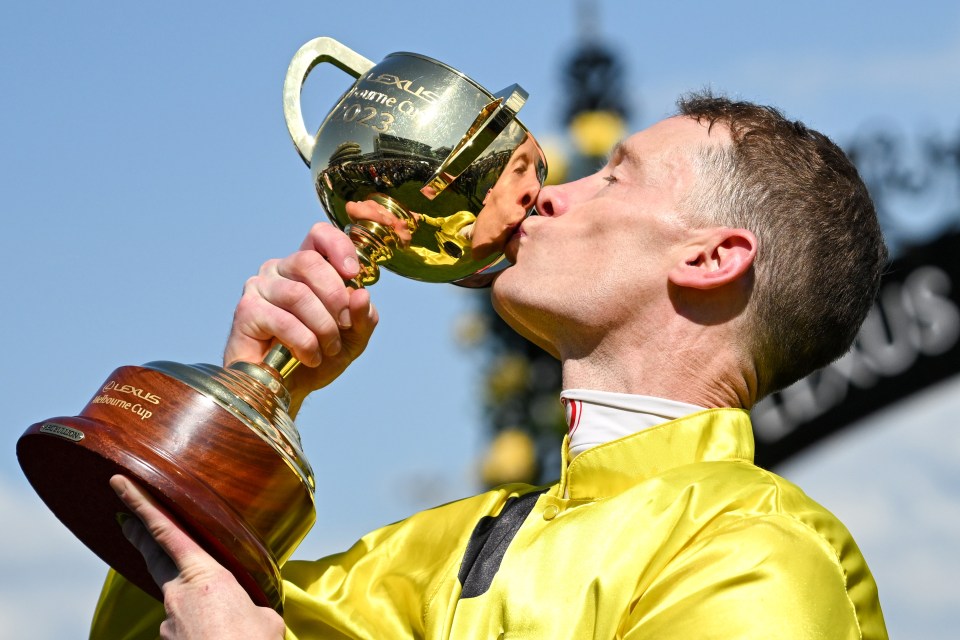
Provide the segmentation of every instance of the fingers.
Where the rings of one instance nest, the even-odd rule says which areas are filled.
[[[143,555],[151,575],[163,592],[165,618],[160,627],[160,638],[283,638],[285,628],[282,618],[272,609],[257,606],[233,575],[188,537],[175,523],[166,511],[157,505],[143,489],[123,476],[115,474],[109,483],[121,500],[132,513],[122,525],[124,534]]]
[[[350,360],[357,358],[365,349],[374,330],[379,320],[379,316],[375,306],[371,303],[369,292],[365,289],[351,290],[349,306],[349,311],[351,318],[351,327],[350,331],[343,333],[343,349]]]
[[[352,327],[354,319],[350,308],[351,290],[343,281],[354,277],[360,272],[353,243],[342,232],[330,225],[320,223],[313,227],[301,246],[301,250],[282,260],[271,260],[264,264],[257,275],[248,280],[234,316],[234,324],[225,354],[225,362],[230,363],[238,360],[259,361],[266,352],[273,338],[279,339],[300,360],[309,366],[318,366],[324,358],[336,355],[342,348],[341,332]]]
[[[151,536],[141,521],[136,517],[130,516],[122,523],[122,531],[127,540],[139,551],[144,560],[150,575],[156,584],[161,588],[179,575],[179,571],[171,558],[167,555],[156,541]]]
[[[181,572],[188,571],[192,565],[210,557],[190,538],[179,527],[165,510],[159,506],[137,485],[121,475],[114,475],[109,483],[120,499],[131,511],[134,517],[128,517],[122,524],[123,534],[141,553],[154,580],[161,587],[178,576]]]
[[[294,352],[297,357],[309,365],[319,364],[323,357],[336,355],[341,347],[340,330],[349,328],[352,322],[349,310],[349,291],[337,271],[316,251],[300,251],[281,261],[273,261],[265,265],[258,277],[249,282],[254,303],[262,308],[255,309],[255,317],[263,322],[267,332],[277,337]]]
[[[359,267],[353,242],[340,230],[327,223],[315,223],[301,245],[301,250],[311,250],[320,253],[338,273],[342,280],[350,280],[359,273]]]

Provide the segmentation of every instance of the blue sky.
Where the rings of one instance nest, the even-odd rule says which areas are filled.
[[[105,567],[51,516],[26,483],[14,459],[15,440],[29,424],[52,416],[77,413],[115,366],[159,360],[217,363],[243,282],[265,259],[289,254],[322,211],[283,124],[280,91],[288,60],[302,43],[321,34],[335,37],[375,62],[391,51],[410,50],[442,59],[494,90],[518,82],[532,95],[520,118],[542,140],[561,132],[560,66],[578,40],[574,6],[568,1],[460,3],[393,2],[333,3],[315,2],[9,3],[0,11],[0,248],[5,259],[1,328],[8,345],[1,395],[6,418],[0,445],[0,565],[0,637],[83,638]],[[646,3],[599,1],[600,32],[625,61],[636,129],[669,114],[678,93],[707,86],[752,100],[773,103],[842,142],[866,126],[887,126],[912,134],[956,132],[960,126],[960,6],[949,2],[808,2]],[[473,397],[482,357],[456,346],[453,328],[472,300],[455,287],[414,283],[388,275],[372,292],[383,320],[365,357],[334,385],[312,396],[297,422],[318,478],[318,524],[296,555],[305,558],[340,549],[366,531],[426,506],[472,493],[485,435]],[[783,471],[847,521],[877,575],[891,636],[941,638],[959,622],[960,596],[953,579],[960,571],[960,436],[949,420],[960,408],[957,379],[797,459]],[[315,128],[349,79],[327,68],[312,76],[304,97],[307,124]]]

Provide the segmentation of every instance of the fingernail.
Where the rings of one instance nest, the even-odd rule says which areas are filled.
[[[118,512],[114,515],[116,520],[121,527],[131,518],[131,514],[124,512]]]
[[[359,272],[359,262],[355,256],[349,256],[345,258],[343,264],[346,271],[350,273]]]
[[[351,316],[349,308],[344,308],[339,315],[339,320],[338,320],[340,328],[345,329],[349,329],[351,326]]]
[[[110,485],[118,496],[122,497],[122,495],[126,489],[126,481],[124,477],[117,476],[111,479]]]
[[[332,341],[324,347],[324,354],[327,356],[334,356],[340,352],[341,348],[341,342],[339,338]]]

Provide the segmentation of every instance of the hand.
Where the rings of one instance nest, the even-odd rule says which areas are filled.
[[[224,361],[227,365],[237,361],[259,362],[267,352],[275,338],[290,349],[294,356],[305,365],[295,372],[287,382],[292,398],[290,413],[294,415],[307,394],[332,382],[363,352],[378,321],[378,314],[365,289],[354,290],[343,283],[360,273],[354,246],[347,236],[330,224],[318,223],[312,228],[298,251],[283,259],[266,261],[257,274],[246,282],[243,295],[236,309],[230,336],[225,350]]]
[[[160,637],[166,640],[236,638],[279,639],[284,637],[285,627],[282,619],[273,609],[256,606],[231,573],[219,564],[177,526],[166,511],[161,508],[139,487],[123,476],[115,474],[109,483],[121,500],[135,515],[123,523],[123,533],[144,557],[151,575],[163,593],[166,617],[160,628]]]
[[[378,223],[393,230],[401,247],[408,247],[412,239],[412,234],[406,222],[395,215],[382,205],[372,200],[355,202],[347,202],[345,207],[348,217],[355,222],[360,222],[365,220]],[[414,212],[410,212],[415,219],[418,215]]]

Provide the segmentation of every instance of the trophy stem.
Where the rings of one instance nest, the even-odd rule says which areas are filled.
[[[357,277],[348,282],[356,287],[361,288],[377,283],[380,276],[379,263],[389,260],[394,256],[393,248],[401,245],[401,240],[393,228],[371,220],[360,220],[346,226],[344,230],[354,244],[360,265],[360,272]],[[372,193],[364,199],[373,201],[384,207],[393,216],[405,222],[411,233],[417,229],[417,221],[413,214],[393,198],[381,193]]]
[[[375,284],[381,275],[378,263],[391,259],[393,252],[390,245],[395,243],[396,236],[393,230],[378,223],[366,220],[359,223],[347,225],[344,230],[353,242],[360,265],[360,271],[356,277],[347,282],[357,288],[362,288]]]
[[[300,363],[284,345],[276,343],[264,358],[262,364],[267,366],[276,371],[280,378],[284,380],[288,378],[299,365]]]

